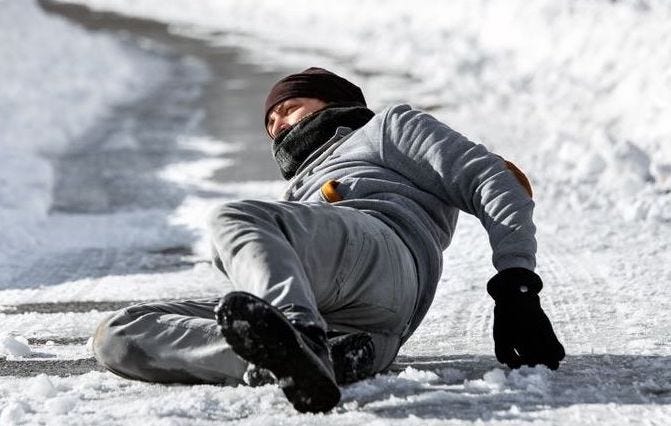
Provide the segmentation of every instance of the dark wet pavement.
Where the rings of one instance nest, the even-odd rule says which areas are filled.
[[[104,368],[99,365],[92,357],[87,359],[71,360],[42,360],[38,361],[34,360],[16,361],[4,361],[0,360],[0,376],[31,377],[40,374],[52,375],[65,377],[66,376],[81,375],[93,371],[104,371]]]
[[[240,51],[230,47],[212,46],[203,41],[171,34],[166,25],[146,20],[121,17],[114,14],[91,12],[85,7],[40,0],[39,4],[47,11],[65,17],[71,22],[91,30],[115,33],[133,55],[150,55],[167,64],[167,73],[160,83],[136,101],[115,107],[110,115],[72,144],[71,149],[54,161],[56,176],[52,214],[105,214],[152,209],[165,210],[166,216],[188,196],[188,190],[158,177],[159,171],[171,164],[204,158],[206,154],[180,146],[178,138],[186,136],[204,136],[241,145],[243,149],[220,156],[233,160],[232,165],[216,171],[213,180],[225,182],[282,179],[271,156],[270,144],[263,130],[262,119],[264,98],[271,84],[281,77],[280,73],[266,71],[244,61]],[[189,248],[185,246],[174,252],[91,249],[63,253],[35,259],[29,266],[14,277],[13,288],[28,288],[40,285],[54,285],[79,279],[112,275],[167,271],[193,267]],[[71,375],[99,369],[94,360],[8,361],[0,358],[0,375],[29,376],[38,374]],[[1,307],[4,314],[105,311],[122,308],[132,302],[95,302],[79,301],[67,303],[40,303]],[[74,341],[67,336],[51,339],[57,344],[82,344],[81,339]],[[45,344],[39,339],[31,339],[31,345]]]
[[[168,75],[165,81],[136,102],[116,108],[112,115],[82,137],[67,154],[58,159],[53,211],[66,212],[107,213],[122,210],[177,207],[187,194],[183,190],[157,176],[159,170],[171,163],[199,159],[203,154],[178,147],[177,139],[186,135],[208,135],[216,139],[242,145],[243,149],[224,156],[233,160],[233,164],[216,172],[214,179],[221,182],[282,179],[271,156],[270,144],[263,130],[263,102],[268,89],[282,75],[264,70],[241,60],[241,52],[231,47],[212,46],[203,41],[171,34],[166,25],[146,20],[121,17],[115,14],[92,12],[81,6],[57,4],[41,0],[41,5],[48,11],[66,16],[74,23],[94,31],[113,32],[123,39],[132,53],[157,55],[169,63]],[[210,78],[204,76],[197,61],[205,64]]]

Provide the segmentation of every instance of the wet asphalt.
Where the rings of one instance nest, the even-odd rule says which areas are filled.
[[[263,101],[268,89],[285,72],[264,70],[244,60],[244,52],[232,47],[210,45],[205,41],[173,34],[166,25],[148,20],[129,18],[110,13],[93,12],[82,6],[39,0],[40,6],[47,12],[66,18],[71,24],[83,27],[90,31],[114,34],[133,55],[152,55],[169,64],[167,79],[137,101],[115,107],[111,114],[75,142],[70,150],[54,160],[56,175],[52,209],[53,214],[107,214],[148,209],[162,209],[168,211],[177,207],[187,195],[186,190],[157,178],[157,172],[170,163],[198,159],[203,153],[180,148],[176,135],[207,135],[220,140],[242,144],[245,149],[225,155],[233,160],[233,165],[216,171],[214,179],[221,182],[282,179],[270,154],[270,145],[262,127]],[[14,278],[17,288],[31,287],[35,280],[55,284],[87,277],[101,276],[127,271],[159,272],[193,267],[189,247],[177,247],[160,252],[108,251],[99,249],[65,253],[37,260]],[[67,376],[100,369],[93,358],[78,360],[32,360],[10,361],[0,358],[0,376],[30,376],[44,374]],[[1,314],[107,311],[123,308],[134,301],[96,302],[79,301],[64,303],[39,303],[0,307]],[[57,344],[85,344],[84,340],[61,336],[50,340]],[[40,339],[30,339],[32,346],[47,343]],[[118,143],[123,138],[134,142],[128,144]],[[201,63],[208,68],[204,74]]]

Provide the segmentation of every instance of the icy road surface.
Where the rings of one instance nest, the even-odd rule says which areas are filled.
[[[209,36],[207,44],[169,35],[166,26],[65,9],[74,22],[47,15],[32,4],[2,1],[7,24],[0,27],[0,51],[6,54],[23,39],[38,54],[42,48],[63,53],[47,67],[36,54],[22,60],[35,66],[21,72],[0,68],[0,75],[25,93],[43,77],[50,87],[66,89],[76,74],[82,96],[113,60],[126,66],[106,76],[111,82],[107,94],[63,110],[54,100],[43,104],[56,110],[32,112],[29,103],[20,104],[14,123],[47,113],[71,119],[44,122],[57,135],[60,149],[45,154],[37,142],[44,134],[18,125],[9,128],[28,142],[0,160],[0,166],[14,167],[0,184],[0,215],[9,232],[0,247],[0,424],[219,424],[225,420],[238,424],[520,424],[668,424],[671,414],[671,271],[669,215],[664,210],[666,149],[656,144],[660,135],[671,134],[671,123],[644,114],[654,131],[634,144],[598,142],[599,152],[579,132],[600,125],[590,108],[578,106],[559,111],[579,123],[562,134],[549,115],[539,131],[537,118],[526,121],[522,112],[534,105],[550,108],[549,92],[579,90],[587,98],[608,95],[577,75],[564,85],[561,75],[529,82],[517,102],[491,85],[492,78],[525,80],[514,68],[498,68],[516,54],[512,48],[494,56],[477,39],[425,26],[434,41],[448,44],[462,65],[442,68],[435,76],[466,84],[455,95],[482,96],[456,107],[440,94],[418,90],[417,76],[402,70],[401,52],[372,32],[362,43],[376,43],[376,55],[387,55],[395,70],[362,66],[362,58],[350,53],[350,62],[339,62],[346,42],[333,39],[334,53],[318,38],[294,41],[300,48],[287,58],[259,53],[267,28],[257,24],[259,39],[254,40],[254,20],[273,12],[277,22],[285,13],[263,3],[195,4],[176,19],[174,2],[144,0],[131,3],[110,0],[90,2],[140,16],[197,25],[188,31]],[[100,370],[86,346],[98,321],[110,312],[135,301],[208,296],[225,293],[228,284],[210,268],[203,216],[219,201],[243,198],[275,199],[283,192],[257,119],[265,90],[278,74],[270,71],[280,59],[307,64],[332,64],[351,77],[364,79],[370,101],[377,106],[397,96],[437,104],[436,112],[449,123],[452,112],[467,131],[474,128],[492,150],[503,153],[528,171],[534,185],[539,248],[538,272],[546,282],[541,301],[569,355],[556,373],[540,367],[511,371],[495,361],[491,336],[493,303],[485,293],[485,282],[494,274],[485,232],[476,220],[464,214],[452,245],[445,253],[445,268],[431,312],[387,373],[343,388],[343,401],[328,415],[297,414],[277,387],[168,386],[129,381]],[[633,34],[629,40],[646,39],[640,21],[657,31],[660,47],[646,46],[662,63],[668,56],[671,30],[640,10],[606,2],[593,10],[613,6],[620,26]],[[255,56],[242,58],[223,43],[235,12],[249,34],[232,37],[233,43],[247,42]],[[324,13],[337,14],[354,6],[344,0],[339,9],[300,15],[320,31],[330,28]],[[636,122],[637,114],[612,103],[611,128]],[[627,80],[671,85],[639,67],[630,71]],[[577,16],[571,36],[577,45],[585,41],[585,14]],[[397,32],[401,23],[413,23],[382,12],[376,18]],[[50,40],[33,39],[19,30],[49,28]],[[31,193],[32,204],[5,189],[7,184]],[[493,106],[522,105],[494,118]],[[476,18],[457,8],[453,14],[471,24]],[[407,47],[421,45],[409,25]],[[39,90],[39,97],[55,100],[64,94]],[[416,58],[431,62],[431,52],[415,49]],[[631,136],[642,135],[644,126],[630,126]],[[603,51],[616,55],[615,38]],[[574,65],[591,53],[578,50]],[[606,87],[622,91],[615,77]],[[82,54],[93,61],[81,70]],[[261,69],[248,63],[252,60],[266,62]],[[468,43],[470,50],[459,52],[459,43]],[[536,130],[551,137],[534,138]],[[1,140],[3,149],[17,145]],[[349,29],[364,21],[348,21]],[[654,108],[642,101],[640,109]]]

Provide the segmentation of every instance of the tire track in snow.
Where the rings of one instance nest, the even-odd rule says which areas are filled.
[[[134,301],[73,301],[71,302],[45,303],[30,303],[14,305],[5,307],[0,306],[0,314],[14,315],[27,314],[41,314],[64,313],[83,313],[93,311],[115,311],[131,305],[138,302]],[[146,302],[151,302],[157,300],[142,300]]]
[[[576,249],[555,238],[550,238],[541,253],[541,272],[547,271],[548,291],[544,292],[543,302],[547,305],[550,314],[557,313],[558,326],[569,342],[573,344],[573,351],[581,353],[621,353],[628,348],[622,346],[623,337],[629,332],[630,312],[636,310],[635,306],[640,305],[631,299],[631,289],[626,286],[618,276],[605,273],[609,266],[600,264],[596,255],[587,249]]]
[[[445,305],[449,305],[453,308],[444,311],[449,325],[446,329],[448,340],[455,336],[455,346],[452,353],[480,353],[488,355],[493,354],[492,326],[493,318],[493,302],[486,291],[486,284],[492,273],[488,268],[491,263],[489,257],[490,251],[485,234],[480,223],[474,217],[463,214],[459,221],[459,226],[452,245],[448,250],[445,259],[443,276],[449,275],[449,279],[439,291],[435,304],[437,309],[443,310]]]
[[[441,304],[441,312],[430,312],[426,321],[401,352],[392,368],[395,373],[402,373],[409,366],[439,375],[434,390],[453,382],[456,373],[457,380],[476,380],[496,367],[504,369],[508,378],[506,386],[516,390],[519,385],[527,392],[513,391],[501,405],[504,409],[511,404],[534,411],[530,406],[572,407],[578,419],[591,412],[590,405],[605,405],[604,411],[611,419],[626,418],[618,407],[634,404],[662,404],[671,402],[671,380],[668,357],[629,355],[618,343],[622,336],[616,332],[623,317],[616,307],[621,302],[609,286],[619,289],[623,284],[605,275],[603,265],[596,263],[588,248],[568,244],[559,236],[540,234],[538,271],[547,286],[542,293],[542,303],[567,351],[567,357],[556,372],[541,369],[537,372],[543,379],[537,382],[514,382],[534,370],[510,372],[493,357],[491,300],[483,293],[487,275],[481,266],[489,252],[486,247],[478,247],[478,224],[460,220],[460,228],[453,245],[458,250],[450,249],[451,256],[445,264],[445,273],[433,305]],[[470,252],[459,251],[465,241],[471,245]],[[462,409],[451,406],[456,412]],[[449,340],[449,345],[440,344]]]
[[[544,308],[555,325],[558,335],[570,346],[575,345],[575,350],[585,351],[586,346],[598,341],[597,319],[594,315],[592,306],[594,300],[603,300],[595,290],[600,288],[599,283],[600,279],[593,274],[585,263],[567,247],[562,243],[554,239],[545,238],[543,248],[539,250],[539,273],[546,284],[547,289],[543,291],[541,300]],[[587,352],[593,352],[591,347]]]
[[[423,322],[414,335],[401,350],[400,354],[410,359],[422,357],[452,357],[463,354],[469,358],[472,354],[493,355],[492,327],[493,315],[493,303],[486,291],[486,284],[492,272],[485,266],[490,262],[488,258],[490,251],[480,223],[474,218],[464,215],[459,220],[459,225],[452,244],[445,254],[443,271],[432,306]]]
[[[12,361],[4,361],[0,360],[0,376],[26,377],[35,376],[39,374],[45,374],[53,376],[72,376],[84,374],[94,371],[103,371],[103,367],[99,366],[94,358],[85,358],[87,359],[69,360],[52,360],[34,361],[30,360]]]
[[[628,348],[622,345],[625,334],[622,328],[626,321],[621,308],[627,293],[618,290],[622,285],[617,278],[605,275],[604,266],[594,262],[594,255],[584,248],[570,247],[559,238],[544,235],[544,243],[539,253],[539,271],[548,285],[542,299],[543,305],[567,351],[567,358],[556,375],[556,387],[582,403],[610,403],[607,409],[614,417],[626,418],[617,407],[621,404],[645,404],[670,400],[671,389],[658,383],[668,383],[668,359],[664,357],[633,355],[618,355],[626,353]]]
[[[582,341],[589,341],[588,335],[585,324],[587,322],[585,316],[589,316],[589,312],[579,289],[572,288],[576,281],[556,258],[552,255],[546,255],[544,250],[538,253],[543,255],[543,263],[539,267],[539,271],[547,287],[551,286],[551,290],[547,289],[543,291],[542,304],[548,315],[554,323],[558,335],[570,348],[572,339]],[[566,285],[561,283],[571,283]],[[582,314],[583,318],[579,318]]]

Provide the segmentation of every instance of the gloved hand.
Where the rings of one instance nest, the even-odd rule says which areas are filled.
[[[539,276],[530,270],[522,268],[510,268],[499,272],[488,282],[487,291],[495,301],[493,334],[495,343],[495,353],[498,361],[507,365],[511,368],[518,368],[522,365],[534,366],[538,364],[542,364],[553,370],[557,369],[565,354],[564,348],[555,335],[551,323],[541,307],[538,295],[543,285]]]

